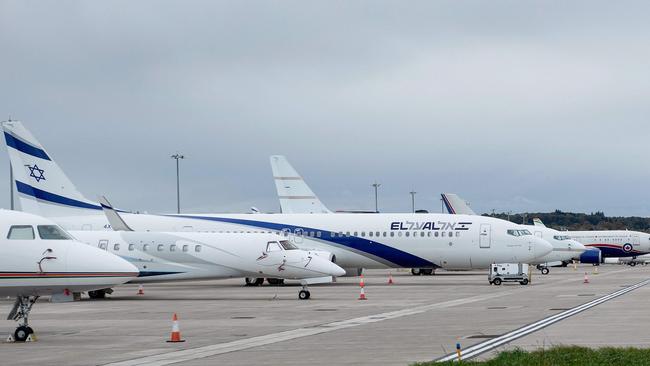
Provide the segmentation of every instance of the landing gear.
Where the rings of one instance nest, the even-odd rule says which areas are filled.
[[[284,279],[268,278],[266,279],[269,284],[270,285],[279,286],[284,285]]]
[[[299,293],[299,299],[302,300],[308,300],[310,297],[310,292],[307,287],[306,284]]]
[[[545,267],[541,269],[542,276],[543,275],[548,275],[550,271],[549,270],[549,269]]]
[[[431,268],[412,268],[411,271],[412,275],[416,276],[425,275],[431,275],[435,274],[435,270]]]
[[[637,264],[635,260],[633,260],[629,262],[629,266],[633,267],[637,265],[635,264]]]
[[[88,291],[88,296],[92,299],[102,299],[106,297],[106,291],[102,290],[97,290],[93,291]]]
[[[18,296],[16,301],[7,319],[10,320],[20,321],[19,325],[14,333],[14,338],[16,342],[25,342],[29,336],[34,333],[33,329],[29,327],[28,320],[29,314],[33,305],[40,296]]]
[[[434,271],[434,269],[428,268],[424,269],[421,269],[422,274],[425,275],[431,275],[435,274]]]
[[[412,268],[411,271],[412,275],[417,276],[421,275],[422,273],[421,274],[421,269],[417,268]]]
[[[252,278],[246,277],[245,280],[246,286],[260,286],[263,284],[264,280],[264,278]]]

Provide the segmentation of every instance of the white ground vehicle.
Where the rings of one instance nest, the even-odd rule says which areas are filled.
[[[495,264],[497,263],[490,265],[490,270],[488,280],[490,284],[499,285],[503,282],[518,282],[522,285],[529,285],[528,268],[528,264],[516,263],[507,263]]]

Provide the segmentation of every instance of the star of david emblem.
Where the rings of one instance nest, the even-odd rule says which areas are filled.
[[[33,166],[26,165],[30,171],[30,177],[32,177],[38,182],[42,181],[40,180],[45,180],[44,174],[44,170],[43,169],[39,169],[37,165],[36,164],[32,167]]]

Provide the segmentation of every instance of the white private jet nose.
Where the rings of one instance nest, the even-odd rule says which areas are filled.
[[[319,276],[335,276],[333,277],[343,276],[346,272],[345,270],[329,260],[329,259],[315,255],[311,255],[312,259],[306,264],[305,269],[306,269],[315,273]]]
[[[71,272],[76,274],[76,278],[70,278],[71,288],[76,288],[82,291],[93,289],[97,289],[108,288],[125,283],[138,276],[139,272],[135,266],[120,257],[106,251],[78,242],[74,242],[67,251],[66,262],[67,272]]]

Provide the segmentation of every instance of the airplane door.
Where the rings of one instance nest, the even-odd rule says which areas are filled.
[[[489,224],[481,224],[480,226],[479,243],[479,247],[482,248],[490,248],[491,244],[491,225]]]

